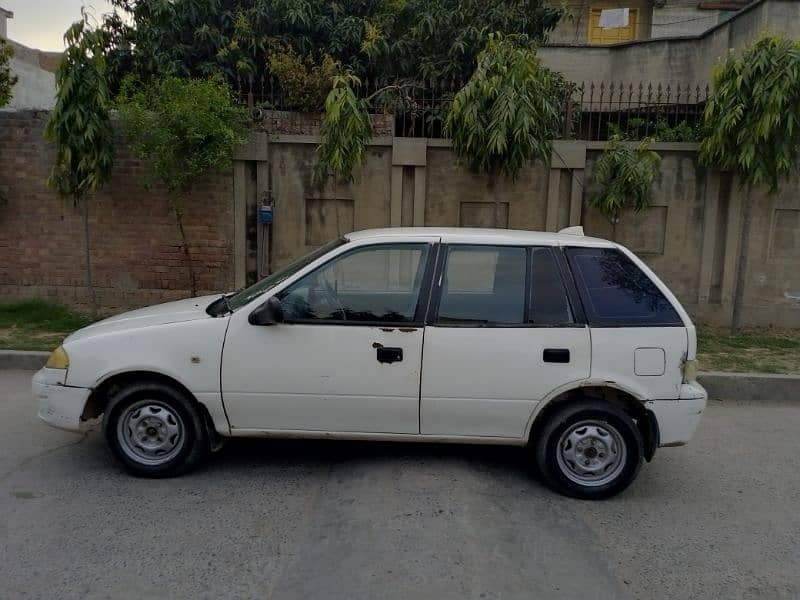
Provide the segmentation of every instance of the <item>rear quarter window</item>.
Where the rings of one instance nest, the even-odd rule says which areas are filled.
[[[578,288],[590,325],[630,327],[643,326],[683,326],[682,320],[672,305],[649,277],[623,253],[615,249],[574,247],[566,249],[566,254]]]

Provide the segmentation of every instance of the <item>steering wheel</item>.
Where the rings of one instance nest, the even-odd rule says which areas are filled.
[[[335,312],[341,313],[341,320],[346,321],[347,317],[346,312],[341,302],[338,297],[338,295],[327,279],[323,277],[321,279],[324,293],[327,300],[331,306],[335,307]]]

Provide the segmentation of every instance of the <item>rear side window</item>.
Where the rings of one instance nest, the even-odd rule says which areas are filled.
[[[620,251],[614,249],[573,247],[565,250],[578,287],[590,325],[597,326],[652,326],[659,325],[670,326],[683,324],[678,314],[667,299],[645,273]]]
[[[489,325],[494,324],[511,325],[525,323],[526,249],[518,247],[488,246],[463,246],[449,246],[444,272],[437,322],[441,324],[458,324]]]
[[[531,251],[531,275],[530,302],[528,316],[528,323],[540,326],[571,326],[574,322],[573,316],[552,248],[546,247],[533,247]]]

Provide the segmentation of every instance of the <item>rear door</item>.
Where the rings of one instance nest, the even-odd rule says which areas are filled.
[[[434,292],[434,305],[425,331],[420,408],[421,433],[429,435],[522,438],[536,404],[555,390],[588,377],[590,368],[590,333],[568,301],[556,248],[544,247],[493,246],[487,245],[450,245],[442,248]]]
[[[570,247],[565,250],[591,330],[592,340],[592,378],[613,381],[637,392],[648,399],[675,399],[679,397],[682,375],[681,366],[687,350],[687,334],[685,325],[676,310],[654,282],[623,251],[613,248]]]

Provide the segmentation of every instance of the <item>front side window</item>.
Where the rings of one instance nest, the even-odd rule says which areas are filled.
[[[619,250],[606,248],[574,248],[567,248],[566,254],[577,284],[590,325],[601,326],[624,326],[683,325],[680,317],[669,301],[645,273]]]
[[[449,246],[442,280],[437,322],[441,324],[468,324],[481,325],[496,324],[509,325],[525,323],[526,248],[494,246]]]
[[[294,283],[279,294],[286,321],[329,321],[342,322],[409,323],[414,321],[421,287],[429,252],[429,244],[388,244],[361,248],[337,257]]]

